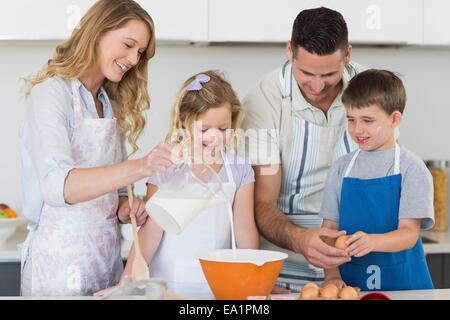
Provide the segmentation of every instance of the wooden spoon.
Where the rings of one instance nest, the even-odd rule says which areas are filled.
[[[130,214],[133,229],[133,233],[135,248],[135,255],[134,260],[132,266],[132,270],[131,274],[134,281],[146,280],[150,278],[148,266],[144,258],[141,253],[140,249],[136,223],[136,218],[134,214]],[[127,185],[127,189],[130,209],[131,210],[133,202],[133,196],[132,192],[131,185]]]

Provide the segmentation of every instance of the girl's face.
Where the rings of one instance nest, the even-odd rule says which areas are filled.
[[[201,152],[202,158],[205,161],[212,158],[214,159],[220,157],[220,151],[226,144],[231,135],[232,119],[231,106],[228,102],[218,106],[220,107],[211,108],[198,116],[196,120],[191,124],[190,131],[191,135],[193,138],[193,151],[195,155]]]
[[[115,82],[119,82],[125,73],[137,64],[148,45],[150,38],[150,33],[147,26],[144,22],[137,20],[129,20],[122,28],[110,31],[104,34],[100,39],[98,43],[98,52],[100,56],[99,63],[99,72],[110,81]]]
[[[389,149],[395,147],[394,130],[397,127],[401,120],[402,115],[399,111],[395,111],[390,115],[389,115],[379,107],[375,105],[371,105],[360,109],[348,107],[347,109],[348,127],[349,132],[352,138],[358,145],[361,150],[368,151],[380,151]]]

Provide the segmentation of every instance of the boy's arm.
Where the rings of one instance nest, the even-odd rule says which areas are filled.
[[[351,256],[359,257],[371,252],[398,252],[412,248],[417,242],[419,236],[421,223],[421,219],[400,219],[397,230],[382,234],[367,234],[363,232],[357,232],[349,237],[349,242],[351,243],[347,250]]]

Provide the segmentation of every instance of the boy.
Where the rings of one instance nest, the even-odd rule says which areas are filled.
[[[339,158],[332,167],[325,182],[324,197],[319,215],[323,218],[323,227],[334,229],[345,230],[349,237],[346,243],[349,247],[345,249],[352,261],[342,264],[337,268],[325,269],[325,283],[332,282],[341,287],[348,285],[358,287],[362,290],[433,289],[419,234],[421,229],[429,229],[434,225],[433,192],[432,177],[422,160],[403,147],[397,145],[394,136],[394,129],[400,124],[406,101],[406,93],[401,80],[390,71],[369,69],[355,76],[349,83],[342,96],[342,101],[346,107],[349,133],[360,149]]]

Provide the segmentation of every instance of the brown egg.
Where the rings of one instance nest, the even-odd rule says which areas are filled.
[[[307,288],[302,288],[299,299],[315,299],[319,297],[319,288],[309,287]]]
[[[346,300],[354,300],[359,299],[359,295],[356,289],[352,287],[348,286],[340,290],[340,292],[339,297]]]
[[[339,290],[336,285],[335,285],[331,283],[326,284],[321,290],[321,297],[327,299],[334,299],[338,298],[339,292]]]
[[[349,246],[344,242],[347,241],[349,238],[349,236],[345,235],[341,235],[343,236],[338,237],[335,242],[335,247],[341,249],[345,249]]]
[[[302,290],[307,288],[311,288],[310,287],[319,289],[318,285],[314,282],[309,282],[305,284],[302,288]]]

